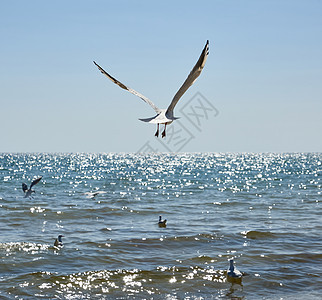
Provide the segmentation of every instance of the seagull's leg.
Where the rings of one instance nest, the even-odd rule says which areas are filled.
[[[157,125],[157,130],[155,134],[156,137],[160,136],[159,135],[159,122]]]
[[[164,131],[162,133],[162,137],[163,139],[166,135],[166,122],[165,124]]]

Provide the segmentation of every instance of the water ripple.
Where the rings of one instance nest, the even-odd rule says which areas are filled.
[[[320,248],[321,217],[319,207],[321,200],[322,155],[318,153],[300,153],[268,154],[248,153],[143,154],[31,153],[0,153],[0,219],[2,231],[0,242],[0,298],[11,299],[16,296],[25,299],[43,298],[74,299],[247,299],[277,298],[296,299],[300,294],[303,299],[318,299],[320,295],[322,258]],[[233,257],[244,276],[242,284],[233,284],[226,281],[227,260]],[[43,176],[42,181],[34,187],[36,193],[33,198],[23,198],[22,182],[29,183],[38,176]],[[58,250],[52,246],[58,234],[64,234],[64,247]],[[157,224],[159,215],[168,220],[166,228],[159,228]]]

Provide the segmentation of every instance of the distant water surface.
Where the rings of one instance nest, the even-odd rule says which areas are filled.
[[[267,154],[125,154],[14,154],[2,153],[0,157],[0,299],[228,299],[321,299],[322,283],[322,230],[321,196],[322,153]],[[226,278],[229,258],[234,258],[238,269],[245,274],[241,284],[228,282]],[[39,176],[44,176],[34,188],[36,192],[31,199],[23,197],[22,181],[28,185]],[[53,244],[59,233],[63,235],[64,247],[60,250],[54,249]],[[159,215],[168,220],[166,228],[159,228],[157,224]],[[91,193],[100,192],[94,197]]]

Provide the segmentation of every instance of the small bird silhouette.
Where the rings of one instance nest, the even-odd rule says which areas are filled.
[[[167,221],[165,218],[163,221],[161,216],[159,216],[158,226],[161,227],[166,227],[166,223]]]
[[[243,276],[241,272],[237,269],[235,268],[234,264],[234,260],[232,259],[229,260],[230,264],[230,265],[227,271],[227,280],[233,283],[235,282],[237,283],[241,283],[242,277]]]
[[[38,183],[39,183],[39,182],[42,178],[42,176],[38,178],[33,181],[32,182],[29,189],[28,190],[28,186],[24,183],[22,183],[22,189],[25,194],[24,198],[28,197],[32,197],[32,193],[36,193],[34,192],[36,191],[32,190],[32,187]]]
[[[55,239],[54,246],[59,248],[62,247],[63,247],[62,237],[65,237],[62,235],[57,235],[59,236]]]

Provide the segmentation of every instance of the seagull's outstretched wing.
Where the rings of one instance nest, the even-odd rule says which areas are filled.
[[[207,59],[209,52],[209,41],[207,40],[206,44],[196,64],[181,87],[180,88],[175,95],[172,101],[167,110],[167,113],[173,111],[174,108],[179,100],[191,85],[192,86],[195,81],[201,73],[202,69],[203,69]]]
[[[132,89],[126,86],[116,79],[110,75],[94,61],[92,62],[97,66],[101,73],[105,75],[107,77],[113,82],[122,88],[137,96],[147,103],[148,104],[158,113],[162,112],[161,111],[152,101],[143,95]]]
[[[41,177],[40,177],[36,179],[31,183],[30,188],[30,189],[35,185],[38,183],[39,183],[39,181],[43,178]]]
[[[24,193],[28,190],[28,186],[24,183],[22,183],[22,189]]]

